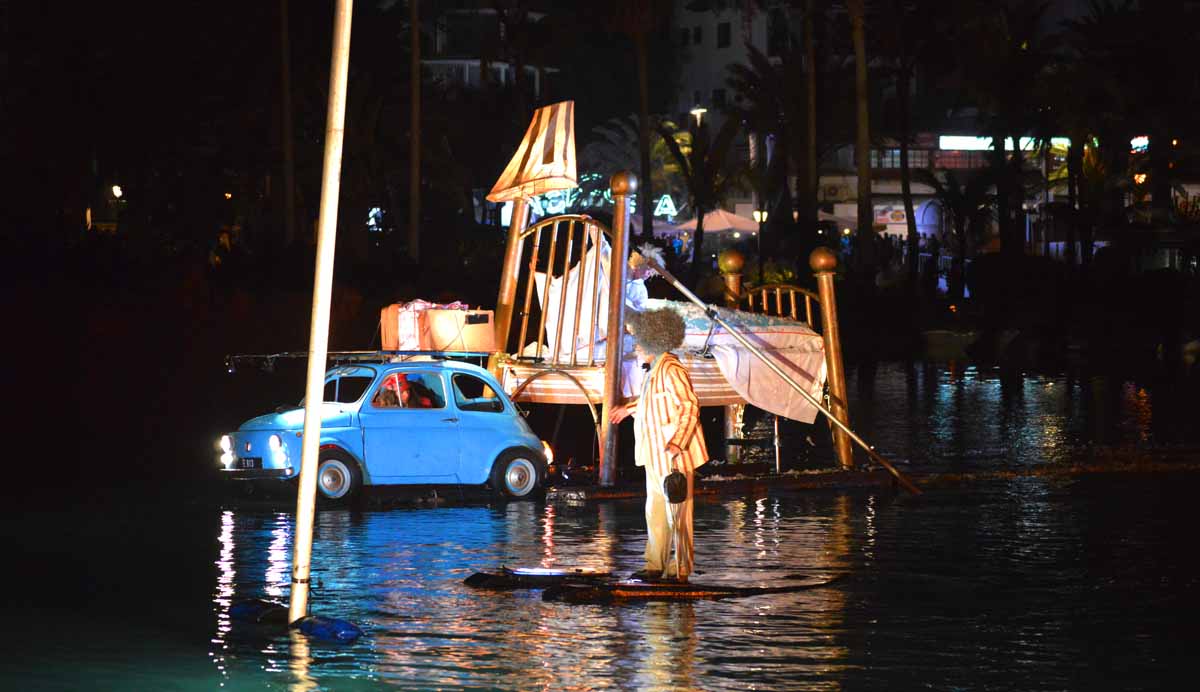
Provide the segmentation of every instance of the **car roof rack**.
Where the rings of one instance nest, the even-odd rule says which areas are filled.
[[[484,360],[490,356],[490,352],[472,351],[394,351],[378,350],[376,351],[331,351],[327,353],[327,362],[331,365],[339,365],[349,363],[381,363],[392,362],[393,358],[426,357],[436,360],[460,360],[479,359]],[[243,354],[227,355],[224,360],[227,373],[235,373],[239,366],[248,365],[267,372],[274,372],[275,362],[280,359],[308,359],[309,352],[298,351],[269,354]]]

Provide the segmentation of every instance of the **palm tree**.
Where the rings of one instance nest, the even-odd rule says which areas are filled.
[[[729,158],[732,143],[741,125],[735,118],[727,118],[716,136],[710,140],[706,126],[689,124],[692,145],[686,153],[676,139],[676,134],[660,123],[659,134],[679,167],[688,190],[688,204],[697,216],[697,226],[693,240],[693,260],[689,280],[693,287],[698,285],[702,262],[703,240],[703,220],[705,214],[718,208],[732,192],[744,188],[744,172],[730,165]]]
[[[944,4],[928,0],[890,0],[881,5],[881,21],[893,29],[877,38],[884,64],[882,72],[890,78],[895,88],[895,96],[885,114],[885,129],[898,141],[900,153],[900,177],[901,191],[908,227],[907,246],[909,285],[912,290],[917,287],[919,239],[913,207],[911,187],[912,178],[908,152],[913,139],[914,119],[921,121],[923,114],[944,113],[945,108],[935,92],[924,94],[915,109],[912,97],[914,84],[919,69],[927,80],[945,72],[945,33],[937,24],[938,16],[943,14]]]
[[[951,232],[956,246],[952,261],[949,285],[951,300],[961,300],[963,296],[965,262],[972,245],[981,242],[986,235],[988,223],[993,217],[993,205],[995,200],[990,191],[995,177],[989,169],[963,175],[959,171],[943,169],[937,173],[928,169],[918,169],[913,172],[914,181],[933,187],[935,200],[951,222]]]
[[[619,31],[629,37],[633,43],[637,60],[639,102],[638,123],[640,160],[639,191],[639,203],[641,207],[643,239],[652,239],[653,197],[653,187],[651,177],[651,156],[650,131],[654,127],[649,114],[648,62],[648,38],[671,12],[673,3],[669,0],[618,0],[611,8],[610,24]]]
[[[806,186],[800,191],[802,228],[810,231],[816,227],[817,215],[817,188],[819,184],[817,142],[817,53],[816,49],[815,16],[817,10],[815,0],[806,0],[804,9],[803,24],[805,52],[804,60],[805,70],[805,174],[802,180]]]
[[[1049,3],[1044,0],[1017,0],[995,6],[989,3],[966,9],[961,45],[966,49],[960,57],[965,66],[964,82],[967,86],[968,98],[981,110],[983,130],[993,134],[992,169],[997,172],[1010,172],[994,180],[997,187],[997,209],[1002,253],[1011,260],[1024,252],[1023,227],[1012,217],[1012,211],[1020,208],[1020,182],[1017,173],[1023,169],[1023,154],[1018,144],[1021,136],[1031,129],[1042,105],[1037,99],[1040,89],[1036,86],[1054,60],[1055,37],[1042,35],[1040,28]],[[1009,139],[1014,143],[1011,164],[1005,147]]]
[[[592,129],[590,137],[580,153],[579,162],[582,170],[597,171],[616,171],[635,168],[640,155],[639,119],[634,113],[628,116],[613,118]],[[679,167],[662,138],[656,136],[650,146],[650,173],[647,186],[676,198],[686,193],[686,187]],[[676,131],[676,126],[671,121],[663,121],[666,128],[676,132],[675,139],[686,151],[691,145],[690,134],[685,131]],[[654,199],[647,201],[652,215],[654,209]],[[607,189],[608,179],[604,178],[598,183]],[[581,187],[587,186],[582,180]]]
[[[866,12],[864,0],[847,0],[855,58],[856,124],[855,152],[857,175],[857,203],[859,255],[866,264],[865,268],[873,283],[874,247],[874,214],[872,200],[872,184],[870,172],[870,144],[868,72],[865,32],[865,18]]]
[[[800,54],[792,49],[784,50],[777,63],[752,45],[747,45],[749,63],[728,65],[727,85],[742,97],[742,107],[733,106],[729,112],[740,119],[755,136],[773,134],[776,138],[776,151],[784,153],[769,159],[762,153],[754,163],[754,187],[759,203],[772,211],[782,208],[785,220],[791,209],[787,181],[792,170],[799,172],[801,190],[812,188],[806,179],[806,169],[800,164],[804,157],[804,141],[800,133],[806,118],[803,87],[805,80]],[[814,200],[802,195],[801,204],[806,219],[811,215],[807,207]]]

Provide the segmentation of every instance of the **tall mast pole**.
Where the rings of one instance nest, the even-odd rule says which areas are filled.
[[[319,445],[333,273],[344,132],[345,111],[353,0],[338,0],[336,4],[325,141],[310,338],[308,357],[304,421],[289,612],[289,623],[293,623],[307,615],[317,474],[319,469]]]

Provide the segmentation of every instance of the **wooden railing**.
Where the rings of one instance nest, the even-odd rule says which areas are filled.
[[[725,275],[724,301],[727,307],[756,313],[773,315],[807,323],[814,330],[819,331],[817,322],[813,320],[820,317],[820,296],[815,292],[792,284],[771,284],[746,288],[741,284],[740,275]]]
[[[742,295],[738,297],[738,304],[748,311],[785,317],[798,321],[802,319],[813,327],[813,305],[816,304],[819,309],[820,297],[814,292],[797,286],[786,284],[769,284],[744,290]],[[803,313],[798,310],[798,296],[803,302]]]

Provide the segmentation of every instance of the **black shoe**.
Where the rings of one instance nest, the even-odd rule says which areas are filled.
[[[630,580],[649,582],[657,581],[660,577],[662,573],[649,570],[640,570],[633,573],[629,576]]]

